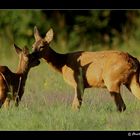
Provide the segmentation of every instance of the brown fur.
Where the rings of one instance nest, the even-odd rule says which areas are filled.
[[[124,84],[139,100],[140,98],[140,94],[139,77],[139,69],[140,65],[138,60],[132,56],[130,54],[118,51],[107,51],[89,52],[85,52],[85,51],[63,54],[61,54],[57,53],[49,47],[49,45],[53,38],[53,30],[51,29],[47,32],[45,37],[44,39],[40,37],[39,33],[36,27],[35,26],[34,33],[35,38],[35,42],[33,45],[33,49],[34,55],[38,58],[43,58],[57,70],[62,74],[65,81],[73,87],[74,87],[75,91],[75,96],[73,102],[73,108],[77,109],[80,108],[84,91],[85,88],[94,87],[106,87],[110,93],[112,97],[113,97],[118,110],[123,112],[126,108],[125,104],[121,96],[120,92],[120,88],[121,84]]]
[[[35,67],[36,66],[40,63],[39,60],[35,59],[33,55],[29,53],[27,48],[25,48],[22,50],[15,45],[14,46],[19,56],[19,63],[16,74],[15,72],[14,74],[7,66],[0,66],[0,106],[2,106],[4,102],[4,106],[6,107],[9,106],[10,100],[10,98],[8,96],[8,92],[12,92],[12,96],[13,100],[15,100],[16,105],[18,106],[18,102],[20,101],[22,96],[23,96],[25,83],[27,78],[28,73],[31,67]],[[21,79],[21,84],[20,81],[20,77]],[[19,93],[18,91],[19,89]],[[16,95],[17,94],[19,95]]]

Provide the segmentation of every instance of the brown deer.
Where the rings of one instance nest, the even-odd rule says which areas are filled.
[[[11,92],[12,94],[12,99],[15,100],[15,105],[18,106],[19,102],[20,101],[22,96],[23,96],[25,84],[27,79],[28,73],[30,69],[31,68],[36,66],[39,65],[40,61],[37,59],[31,54],[29,54],[29,51],[27,47],[24,47],[23,50],[18,47],[14,44],[15,49],[17,53],[19,56],[19,62],[18,66],[17,71],[18,72],[14,73],[6,66],[0,66],[0,107],[4,104],[5,107],[8,107],[10,102],[10,96],[8,96],[8,92]]]
[[[54,68],[62,74],[65,81],[72,86],[75,90],[75,94],[72,106],[73,108],[78,109],[80,108],[84,91],[85,88],[94,87],[103,87],[107,88],[111,95],[114,99],[118,111],[123,111],[127,108],[121,96],[120,92],[120,88],[121,84],[124,84],[139,100],[140,98],[140,90],[139,75],[140,65],[138,60],[129,54],[124,52],[118,51],[105,51],[89,52],[83,51],[75,52],[64,54],[60,54],[56,52],[52,49],[49,46],[53,38],[53,30],[51,29],[47,32],[45,37],[43,38],[41,37],[37,28],[36,26],[34,29],[35,44],[34,42],[33,47],[33,52],[36,58],[43,58]]]

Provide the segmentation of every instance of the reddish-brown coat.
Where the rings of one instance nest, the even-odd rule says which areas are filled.
[[[22,95],[23,97],[25,83],[27,78],[28,73],[30,69],[31,68],[36,66],[40,63],[38,59],[37,59],[31,54],[29,54],[29,50],[26,47],[22,50],[18,47],[15,45],[14,44],[15,49],[19,56],[19,63],[16,74],[15,72],[14,74],[7,66],[0,66],[0,107],[4,104],[5,107],[9,106],[10,100],[8,96],[8,92],[12,92],[13,100],[15,100],[16,105],[18,105],[18,103],[21,99]],[[18,91],[18,96],[17,94]],[[20,80],[21,78],[21,82]],[[9,91],[10,90],[12,91]]]
[[[114,98],[117,108],[119,111],[123,111],[127,108],[126,107],[120,93],[120,85],[122,84],[126,85],[128,89],[130,89],[135,96],[140,99],[140,90],[138,76],[139,78],[139,61],[135,58],[129,54],[124,52],[118,51],[107,51],[89,52],[83,51],[64,54],[59,54],[49,47],[49,45],[53,38],[53,30],[51,29],[47,32],[45,38],[43,38],[39,35],[39,31],[35,26],[34,33],[35,38],[35,42],[33,45],[33,50],[34,56],[35,54],[37,58],[44,58],[51,66],[57,70],[62,74],[65,81],[73,87],[75,88],[75,96],[73,102],[73,108],[76,108],[74,109],[80,108],[82,102],[82,98],[84,91],[85,88],[92,87],[106,87],[110,93]]]

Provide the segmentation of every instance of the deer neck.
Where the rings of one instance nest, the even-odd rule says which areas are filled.
[[[56,52],[52,49],[49,47],[47,47],[47,50],[43,56],[45,57],[43,57],[47,62],[49,64],[58,71],[61,72],[62,72],[62,68],[66,63],[67,55],[65,54],[60,54]]]
[[[23,67],[19,66],[16,73],[19,75],[21,75],[26,77],[28,74],[30,69],[28,68]]]
[[[22,85],[26,85],[25,84],[29,71],[31,69],[26,66],[20,63],[19,62],[18,68],[16,74],[17,76],[18,74],[17,78],[19,79],[20,77],[22,80]]]
[[[20,91],[24,91],[24,89],[26,82],[29,71],[30,70],[22,71],[18,70],[15,74],[14,79],[12,83],[14,90],[16,93],[18,90],[19,87],[20,89]],[[15,81],[17,83],[15,86]],[[14,82],[14,83],[13,84],[13,82]]]

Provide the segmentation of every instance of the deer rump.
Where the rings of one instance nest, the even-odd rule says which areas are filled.
[[[114,99],[118,111],[124,111],[126,108],[125,104],[121,96],[120,92],[120,88],[121,84],[124,84],[140,101],[140,94],[139,73],[139,61],[135,58],[127,53],[122,52],[118,51],[101,51],[97,52],[81,52],[71,53],[67,55],[67,60],[66,65],[63,66],[62,70],[62,74],[64,78],[65,81],[76,89],[75,92],[75,96],[73,102],[73,108],[75,109],[80,108],[84,91],[85,88],[94,87],[106,87]],[[81,81],[79,80],[78,76],[82,76]],[[79,70],[82,70],[81,75]],[[82,82],[82,87],[81,85]]]

